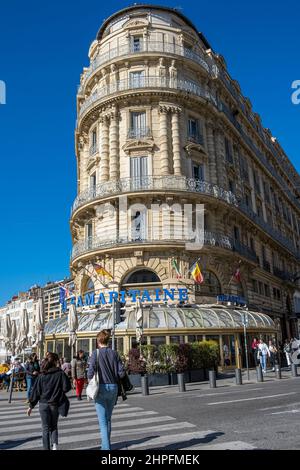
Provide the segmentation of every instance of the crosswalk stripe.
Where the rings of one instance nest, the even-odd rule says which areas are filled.
[[[187,433],[175,434],[160,437],[156,437],[152,439],[147,443],[136,444],[131,446],[127,446],[126,450],[145,449],[152,448],[155,446],[161,447],[162,445],[165,446],[169,444],[173,444],[181,442],[185,442],[190,441],[196,439],[202,439],[206,438],[210,435],[215,433],[218,431],[209,430],[204,431],[199,431]]]
[[[163,425],[158,424],[158,425],[139,428],[140,429],[134,429],[112,430],[112,437],[122,436],[137,435],[147,434],[149,432],[156,432],[156,433],[172,431],[187,428],[197,427],[191,423],[185,422],[175,422],[175,423]],[[97,432],[88,434],[87,439],[85,439],[83,433],[79,434],[70,436],[63,437],[59,439],[59,444],[64,444],[73,443],[77,441],[83,443],[89,441],[100,440],[100,435],[99,431]],[[38,449],[36,439],[34,443],[34,441],[19,445],[15,446],[15,450]]]
[[[169,416],[164,416],[162,417],[153,417],[133,420],[128,422],[118,422],[113,425],[114,429],[116,428],[120,428],[143,425],[153,423],[158,423],[172,421],[177,419]],[[99,426],[96,422],[93,426],[89,425],[90,426],[80,426],[80,432],[97,431],[97,437],[100,438]],[[74,432],[78,432],[78,430],[70,429],[63,428],[63,429],[59,428],[59,436],[66,434],[70,435],[70,433]],[[30,437],[35,437],[39,438],[41,435],[41,426],[35,431],[30,433]],[[21,440],[23,435],[26,438],[28,435],[27,429],[23,430],[23,434],[18,434],[18,440]],[[61,439],[58,440],[61,441]]]
[[[15,424],[15,426],[10,426],[5,430],[0,430],[0,437],[3,435],[8,435],[13,432],[15,433],[19,431],[22,432],[26,431],[30,429],[41,429],[41,421],[39,417],[34,419],[30,418],[30,422],[24,426],[24,423]],[[98,425],[98,419],[95,413],[91,417],[82,419],[73,419],[69,417],[65,419],[59,419],[59,429],[69,426],[85,424],[85,423],[94,422]],[[154,411],[143,411],[138,413],[133,413],[123,414],[120,416],[113,416],[112,419],[113,422],[124,418],[128,419],[129,418],[144,416],[151,416],[159,414]],[[128,424],[132,421],[126,421]]]
[[[0,417],[0,425],[8,424],[10,423],[12,419],[18,419],[23,416],[27,417],[26,416],[26,408],[25,410],[11,414],[12,415]],[[94,407],[87,411],[86,408],[84,408],[77,410],[72,409],[74,408],[70,408],[70,413],[78,415],[83,416],[90,414],[95,414],[96,412],[95,407]],[[122,415],[130,410],[132,412],[136,412],[141,411],[144,409],[140,407],[131,407],[133,408],[120,409],[114,410],[114,415]],[[33,413],[37,413],[38,415],[39,413],[38,407],[34,409]],[[9,419],[9,421],[6,420]]]
[[[0,419],[2,418],[1,417],[6,415],[17,414],[17,412],[19,412],[26,411],[28,407],[28,404],[24,403],[24,405],[16,407],[11,408],[10,410],[9,405],[8,403],[7,405],[7,409],[2,411],[0,406]],[[81,403],[75,404],[71,401],[70,405],[70,409],[86,409],[87,407],[91,407],[91,409],[95,409],[95,407],[94,402],[86,403]],[[129,407],[128,403],[125,405],[116,405],[113,410],[122,410]],[[38,409],[38,405],[37,404],[36,409]]]

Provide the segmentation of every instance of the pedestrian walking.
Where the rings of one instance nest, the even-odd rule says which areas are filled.
[[[272,371],[275,371],[275,366],[277,358],[277,356],[278,352],[276,347],[272,340],[269,340],[269,344],[270,360],[270,364],[272,368]]]
[[[57,450],[58,442],[58,423],[59,413],[63,416],[67,416],[69,406],[69,402],[65,394],[71,389],[71,384],[69,379],[58,365],[58,356],[54,353],[48,353],[47,358],[43,362],[42,372],[37,378],[34,384],[29,400],[29,407],[26,414],[30,416],[34,407],[39,403],[39,408],[42,424],[42,437],[44,450],[51,450],[51,445],[53,450]]]
[[[117,401],[118,393],[118,386],[119,380],[125,376],[125,369],[117,352],[109,348],[108,345],[110,337],[110,330],[102,330],[97,336],[97,343],[98,349],[92,353],[91,360],[88,372],[88,379],[91,380],[96,373],[98,373],[99,385],[98,394],[95,399],[95,405],[98,418],[101,436],[101,450],[111,450],[111,420],[113,409]]]
[[[266,373],[267,369],[267,357],[270,357],[270,352],[268,347],[266,343],[262,339],[259,341],[258,350],[258,357],[260,361],[261,366],[264,373]]]
[[[64,360],[61,366],[61,368],[71,380],[72,377],[72,369],[71,362],[66,361]]]
[[[291,342],[287,339],[286,338],[284,345],[283,350],[285,354],[287,365],[287,367],[290,367],[291,365],[291,352],[292,354]]]
[[[26,390],[27,398],[27,403],[29,403],[29,399],[32,389],[33,386],[38,375],[40,371],[40,367],[38,359],[36,353],[34,353],[30,355],[29,359],[26,363],[25,366],[26,380],[27,392]]]
[[[85,359],[85,355],[83,350],[79,350],[77,354],[73,359],[71,365],[73,383],[76,388],[76,395],[78,400],[82,400],[82,390],[83,392],[84,385],[86,378],[86,368],[87,364]]]
[[[257,338],[256,337],[252,339],[251,348],[254,361],[255,366],[257,366],[259,362],[258,355],[258,348],[259,342]]]

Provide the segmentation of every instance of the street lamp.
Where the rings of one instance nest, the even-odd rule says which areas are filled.
[[[243,317],[244,335],[244,342],[245,348],[246,362],[247,376],[249,382],[250,380],[249,369],[248,354],[247,335],[247,327],[249,322],[248,313],[249,312],[244,311],[243,313]]]

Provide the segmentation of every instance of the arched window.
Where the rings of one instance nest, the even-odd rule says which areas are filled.
[[[195,294],[199,296],[215,296],[221,294],[221,285],[217,277],[213,272],[209,271],[206,271],[202,272],[204,278],[204,282],[201,284],[195,284]]]
[[[94,283],[91,278],[87,278],[84,284],[84,286],[83,293],[94,292],[95,289],[94,284]]]
[[[154,283],[159,283],[161,282],[157,274],[152,271],[143,269],[145,270],[139,270],[132,273],[124,280],[124,284],[135,284]]]

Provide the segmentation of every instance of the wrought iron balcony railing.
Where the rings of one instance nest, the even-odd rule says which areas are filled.
[[[292,280],[292,274],[286,271],[280,269],[275,266],[273,266],[273,274],[283,280],[288,281],[288,280]]]
[[[93,251],[133,244],[162,244],[194,242],[195,240],[182,236],[182,238],[171,238],[169,235],[168,239],[158,238],[147,238],[144,233],[139,237],[112,237],[106,240],[102,237],[90,237],[86,240],[82,240],[74,244],[72,251],[71,258],[73,260],[79,256]],[[217,247],[230,250],[248,258],[254,261],[252,249],[236,242],[230,237],[226,235],[209,231],[204,232],[203,240],[204,246],[208,246]]]
[[[87,109],[98,101],[108,96],[118,92],[118,93],[132,90],[150,88],[148,89],[157,88],[161,89],[164,88],[175,90],[174,89],[193,94],[211,102],[216,106],[218,106],[217,101],[213,95],[193,81],[182,79],[163,78],[155,76],[150,76],[146,77],[140,77],[137,79],[131,79],[129,78],[117,81],[106,86],[99,88],[80,105],[79,116],[80,119]]]
[[[197,144],[203,145],[204,144],[204,140],[203,136],[199,133],[193,133],[189,132],[187,138],[188,140]]]
[[[187,178],[183,176],[177,176],[172,175],[168,176],[147,176],[135,178],[125,178],[115,181],[102,182],[84,191],[77,196],[72,207],[72,213],[80,207],[88,203],[103,197],[122,193],[140,191],[166,191],[164,190],[193,192],[211,196],[215,198],[223,200],[229,204],[237,206],[237,200],[235,196],[232,192],[223,189],[211,183],[193,178]]]
[[[86,84],[89,77],[106,63],[114,59],[133,54],[156,53],[156,52],[176,55],[177,56],[185,57],[197,63],[209,73],[210,69],[209,61],[205,59],[203,55],[201,55],[200,51],[197,53],[192,51],[186,47],[167,42],[151,41],[140,42],[139,47],[135,48],[130,44],[119,45],[119,46],[108,51],[100,54],[93,60],[88,68],[85,72],[84,78],[82,83],[78,89],[78,94],[81,94],[84,90]]]
[[[151,137],[151,132],[149,127],[141,127],[139,128],[130,128],[128,131],[128,139],[140,139],[148,137]]]

